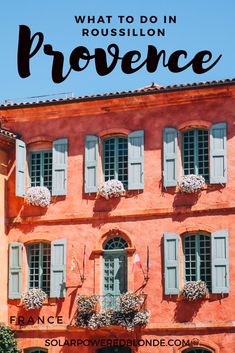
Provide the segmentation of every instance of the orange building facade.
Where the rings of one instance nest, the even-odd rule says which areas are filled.
[[[137,91],[98,96],[1,106],[0,156],[1,218],[1,232],[0,321],[9,325],[16,331],[17,343],[24,353],[58,352],[125,353],[137,352],[146,353],[233,353],[235,345],[235,237],[235,92],[234,79],[193,85],[165,87],[151,86]],[[141,293],[145,300],[139,311],[147,310],[150,314],[147,326],[135,325],[131,331],[117,324],[111,324],[95,329],[76,325],[78,295],[99,295],[98,310],[114,309],[113,304],[105,303],[106,296],[116,299],[125,292]],[[25,197],[28,187],[45,186],[52,192],[51,202],[47,208],[26,204]],[[41,288],[49,295],[40,309],[25,310],[21,296],[31,288]],[[207,284],[208,292],[202,299],[188,300],[182,296],[184,284],[201,280]],[[183,175],[204,175],[206,183],[200,192],[188,193],[179,190]],[[99,194],[99,189],[105,180],[121,180],[126,191],[119,197],[106,199]],[[143,266],[133,267],[137,253]],[[101,340],[94,344],[93,339]]]

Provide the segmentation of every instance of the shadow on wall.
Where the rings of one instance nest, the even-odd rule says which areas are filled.
[[[184,322],[192,322],[193,320],[196,316],[198,312],[205,302],[205,301],[203,298],[202,300],[198,300],[194,302],[185,300],[183,300],[176,302],[176,306],[174,314],[174,321],[177,322],[181,323]]]

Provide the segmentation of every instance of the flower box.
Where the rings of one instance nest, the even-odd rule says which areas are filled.
[[[23,306],[28,310],[33,309],[40,309],[42,306],[47,297],[47,295],[42,289],[38,288],[31,288],[27,293],[23,294],[22,299]]]
[[[30,205],[44,207],[48,207],[48,204],[49,206],[51,200],[51,196],[50,192],[48,188],[43,186],[37,186],[35,187],[31,187],[27,190],[25,198],[26,203]]]
[[[189,301],[193,301],[204,298],[208,293],[208,289],[206,284],[204,281],[198,280],[200,281],[190,281],[186,282],[183,288],[182,293],[183,297]]]
[[[99,189],[99,194],[107,200],[114,197],[118,197],[122,196],[125,192],[125,190],[122,182],[118,180],[112,179],[114,180],[110,180],[103,182],[103,183]]]
[[[181,181],[179,183],[179,187],[182,193],[195,193],[200,191],[205,185],[205,180],[203,176],[199,175],[189,174],[191,175],[186,175],[182,177]]]

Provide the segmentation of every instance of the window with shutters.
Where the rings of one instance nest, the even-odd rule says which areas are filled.
[[[50,282],[51,260],[51,243],[35,243],[28,246],[27,250],[28,262],[29,284],[29,289],[34,288],[41,288],[45,293],[50,294]]]
[[[129,187],[128,186],[128,141],[126,137],[118,136],[108,138],[103,141],[103,171],[104,181],[112,180],[114,179],[118,180],[122,182],[125,188]]]
[[[196,281],[201,280],[206,282],[209,291],[211,291],[211,238],[209,235],[201,234],[193,234],[189,235],[186,235],[183,241],[184,261],[184,277],[185,281]]]
[[[218,293],[222,294],[229,293],[229,236],[227,228],[208,234],[200,232],[185,234],[181,237],[176,233],[168,232],[164,232],[164,293],[167,295],[179,295],[181,285],[183,282],[201,280],[206,282],[208,288],[211,293]],[[183,278],[181,282],[180,275],[181,258],[183,257]],[[182,244],[183,252],[181,253],[179,244],[182,239]]]
[[[67,194],[67,173],[68,151],[68,138],[63,138],[52,141],[52,148],[50,146],[44,146],[41,150],[29,152],[29,187],[46,186],[51,192],[52,196],[65,195]],[[16,192],[16,196],[25,198],[26,194],[26,169],[27,171],[26,165],[27,147],[24,141],[18,139],[16,142]],[[47,150],[48,147],[52,149]]]
[[[166,127],[163,131],[163,184],[165,188],[170,187],[175,187],[179,182],[179,178],[180,174],[187,175],[193,174],[203,176],[208,183],[213,184],[223,184],[227,182],[227,124],[224,122],[212,124],[209,130],[205,129],[191,128],[180,133],[175,127]],[[179,140],[179,135],[181,138],[182,173],[178,173]]]
[[[125,189],[132,190],[144,190],[144,130],[138,130],[131,133],[127,136],[121,136],[115,135],[107,137],[102,140],[102,148],[100,145],[99,147],[100,139],[97,135],[86,135],[85,140],[84,187],[85,193],[93,193],[98,191],[101,183],[110,180],[118,180],[122,182]],[[102,171],[99,170],[99,150],[102,150]]]
[[[30,164],[29,168],[30,184],[31,187],[38,186],[43,186],[47,187],[51,192],[52,188],[52,151],[50,150],[44,150],[40,151],[34,151],[30,153]]]
[[[209,144],[209,137],[208,130],[200,129],[193,129],[182,132],[182,156],[183,174],[186,175],[192,174],[196,175],[200,175],[204,177],[207,182],[209,179],[209,154],[208,150]]]

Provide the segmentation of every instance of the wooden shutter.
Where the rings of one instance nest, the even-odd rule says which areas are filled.
[[[65,297],[66,293],[66,240],[62,239],[63,240],[56,240],[52,242],[51,247],[51,280],[50,297]]]
[[[60,195],[66,195],[67,193],[67,172],[68,142],[67,138],[63,138],[65,139],[59,139],[54,141],[53,143],[52,172],[52,194],[53,196]]]
[[[139,130],[129,134],[128,137],[128,189],[131,190],[139,190],[144,189],[144,132],[143,130]]]
[[[212,293],[229,293],[229,265],[228,242],[228,232],[225,228],[225,230],[215,231],[217,232],[212,233],[212,288]]]
[[[22,140],[16,139],[16,180],[15,184],[16,188],[15,193],[16,191],[16,196],[23,197],[25,196],[26,190],[26,145]]]
[[[173,128],[166,128],[164,129],[163,138],[163,183],[164,187],[170,187],[175,186],[177,185],[178,171],[178,148],[177,133],[178,135],[177,129]]]
[[[18,243],[14,242],[16,243],[10,243],[9,254],[9,298],[12,299],[17,299],[21,298],[22,290],[22,243]]]
[[[98,190],[98,137],[94,135],[87,135],[85,141],[85,183],[84,185],[85,193],[90,193],[99,191]]]
[[[178,246],[179,248],[179,237],[178,235],[174,233],[170,233],[166,232],[165,234],[164,232],[164,272],[165,294],[167,295],[174,294],[178,294],[179,292],[179,251]]]
[[[218,123],[211,126],[210,132],[210,184],[224,183],[228,182],[227,181],[227,153],[226,142],[227,138],[226,129],[226,123]]]

